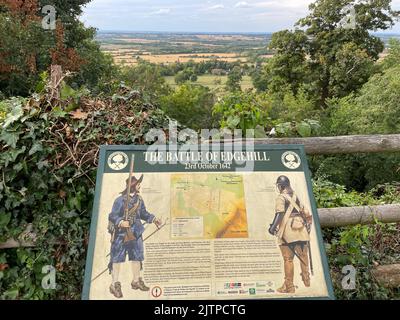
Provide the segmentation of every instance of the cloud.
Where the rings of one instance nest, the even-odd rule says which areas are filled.
[[[237,8],[250,8],[251,6],[248,2],[244,1],[239,1],[241,2],[236,3],[234,7]]]
[[[169,8],[162,8],[164,9],[160,9],[151,13],[151,15],[167,15],[171,13],[171,9]]]
[[[226,7],[222,4],[218,4],[210,7],[208,7],[208,10],[216,10],[223,9]]]
[[[260,8],[277,9],[307,9],[309,4],[313,2],[315,0],[282,0],[276,1],[278,0],[271,0],[273,1],[268,1],[258,2],[254,4],[254,7]]]

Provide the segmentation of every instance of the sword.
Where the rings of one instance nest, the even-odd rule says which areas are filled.
[[[311,244],[309,240],[308,245],[309,249],[309,253],[310,265],[311,275],[314,276],[314,271],[313,262],[312,253]]]
[[[282,237],[282,240],[284,243],[292,252],[300,261],[302,263],[305,265],[307,264],[304,261],[295,251],[286,240]]]

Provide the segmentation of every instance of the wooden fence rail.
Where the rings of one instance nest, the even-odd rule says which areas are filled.
[[[318,210],[321,226],[323,228],[342,227],[346,226],[372,224],[376,222],[389,223],[400,223],[400,204],[394,204],[390,205],[373,206],[359,207],[350,207],[340,208],[320,209]],[[7,249],[21,247],[33,247],[36,236],[29,225],[28,230],[23,233],[20,240],[11,239],[5,243],[0,244],[0,249]]]
[[[246,140],[246,143],[254,143],[255,145],[264,144],[300,144],[305,146],[306,153],[309,155],[323,155],[346,154],[367,153],[400,152],[400,134],[393,135],[367,135],[328,137],[300,138],[282,138],[254,139]],[[394,204],[390,205],[340,208],[322,209],[318,210],[322,228],[342,227],[346,226],[372,224],[376,221],[384,223],[400,223],[400,204]],[[395,288],[400,287],[400,264],[395,265],[381,266],[376,267],[372,272],[373,275],[383,286]],[[8,249],[22,247],[34,247],[36,237],[30,226],[18,240],[12,239],[0,245],[0,249]],[[226,143],[245,143],[243,140],[232,140],[222,142]]]
[[[377,221],[385,223],[400,223],[400,204],[395,205],[387,205],[371,207],[358,207],[344,208],[322,209],[318,209],[321,225],[323,228],[347,226],[361,224],[371,224]],[[377,266],[372,270],[372,274],[377,281],[384,287],[391,288],[395,288],[400,287],[400,264],[393,264],[395,265]],[[35,239],[36,237],[30,225],[19,240],[12,239],[0,245],[0,249],[9,249],[21,247],[35,247]]]
[[[224,143],[253,143],[256,145],[265,144],[275,145],[278,144],[300,144],[305,146],[306,153],[309,155],[323,155],[346,154],[369,153],[396,152],[400,152],[400,134],[395,134],[391,135],[361,135],[347,136],[325,137],[295,138],[277,138],[255,139],[248,139],[244,142],[242,139],[234,140],[225,140]]]

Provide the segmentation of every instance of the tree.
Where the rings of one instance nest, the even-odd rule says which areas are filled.
[[[326,100],[328,107],[326,111],[327,115],[322,127],[327,135],[372,134],[391,134],[400,132],[400,107],[400,64],[374,76],[362,87],[357,95],[353,94],[343,98],[334,98]],[[341,156],[328,157],[321,161],[318,169],[319,175],[327,177],[332,181],[359,190],[364,190],[386,182],[398,181],[400,177],[400,155],[397,153],[389,154]]]
[[[152,64],[148,62],[143,60],[139,60],[139,64],[133,67],[129,67],[125,68],[122,72],[122,80],[131,87],[136,90],[137,90],[151,98],[151,102],[152,101],[156,102],[160,96],[164,95],[169,94],[170,88],[166,82],[165,78],[161,74],[161,69],[158,65]]]
[[[376,74],[364,85],[358,96],[351,96],[340,99],[333,99],[329,101],[330,109],[330,126],[332,134],[388,134],[400,132],[400,98],[400,66],[398,65],[387,70],[382,74]]]
[[[175,82],[178,84],[182,84],[188,81],[195,82],[197,81],[197,76],[193,68],[189,67],[188,67],[183,70],[177,73],[175,77]]]
[[[192,129],[197,130],[208,128],[212,128],[216,123],[212,113],[212,109],[214,104],[215,98],[211,91],[206,87],[198,85],[188,84],[189,83],[179,86],[176,91],[168,95],[161,97],[160,104],[163,111],[169,116],[175,119],[184,125]]]
[[[228,79],[226,85],[228,91],[232,91],[232,92],[241,90],[241,82],[243,78],[243,76],[241,68],[239,66],[235,66],[231,71],[228,76]]]
[[[386,70],[396,66],[400,66],[400,40],[396,39],[390,39],[389,42],[389,52],[388,56],[384,59],[382,65],[384,70]]]
[[[279,92],[282,87],[290,86],[294,94],[296,94],[299,86],[305,82],[308,77],[306,64],[307,58],[307,37],[304,32],[299,30],[291,31],[286,30],[273,34],[271,41],[270,47],[276,49],[276,54],[273,58],[269,60],[265,68],[264,73],[266,77],[264,86],[274,92]]]
[[[325,106],[326,99],[334,96],[343,97],[360,88],[373,73],[372,65],[379,57],[384,48],[383,42],[377,37],[372,35],[369,31],[385,30],[393,26],[400,13],[391,8],[391,0],[318,0],[309,6],[311,13],[296,24],[296,30],[292,31],[286,30],[274,34],[271,47],[277,53],[268,66],[271,72],[267,74],[266,81],[271,89],[277,91],[282,84],[290,84],[295,94],[301,83],[309,83],[308,92],[318,98],[320,106]],[[341,23],[346,16],[348,6],[353,6],[356,14],[354,28],[342,28]]]
[[[77,75],[69,81],[78,86],[84,84],[91,88],[96,86],[103,77],[111,72],[112,65],[110,60],[102,53],[98,44],[94,42],[95,30],[91,28],[86,28],[79,20],[79,16],[82,12],[82,7],[91,0],[62,1],[58,0],[48,1],[28,0],[0,0],[0,90],[7,95],[27,95],[34,90],[40,74],[49,70],[51,64],[61,64],[64,70],[74,71]],[[43,30],[41,22],[43,18],[40,8],[45,5],[53,5],[57,13],[57,19],[56,30]]]

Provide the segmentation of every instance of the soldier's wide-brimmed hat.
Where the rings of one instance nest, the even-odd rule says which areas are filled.
[[[144,177],[142,174],[141,177],[138,179],[137,177],[133,176],[131,182],[130,192],[132,192],[137,189],[136,188],[138,184],[142,183]],[[122,194],[126,194],[128,191],[129,177],[126,181],[126,188],[122,193]]]
[[[133,187],[137,185],[138,184],[142,183],[144,177],[142,174],[141,176],[138,180],[134,175],[132,178],[131,183],[131,187]],[[129,177],[126,181],[126,185],[128,186],[129,182]]]

